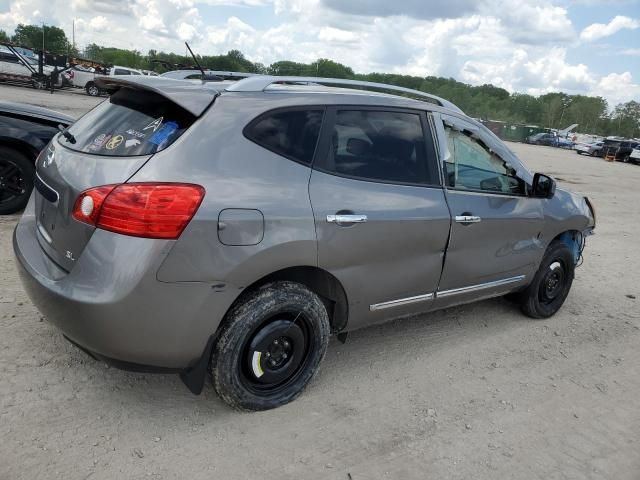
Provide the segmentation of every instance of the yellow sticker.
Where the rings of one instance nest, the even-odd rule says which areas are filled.
[[[116,148],[121,144],[124,139],[122,135],[117,135],[113,137],[106,143],[106,149],[112,150]]]

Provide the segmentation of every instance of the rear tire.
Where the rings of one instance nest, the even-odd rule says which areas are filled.
[[[230,311],[214,348],[210,364],[210,370],[216,392],[228,404],[237,410],[254,411],[272,409],[290,402],[299,396],[316,373],[327,349],[330,332],[329,320],[325,306],[317,295],[301,284],[285,281],[268,284],[250,293]]]
[[[529,286],[518,295],[523,313],[529,317],[539,319],[551,317],[560,309],[569,293],[574,278],[575,268],[575,262],[571,250],[563,242],[556,240],[548,248],[538,270]]]
[[[35,169],[33,161],[21,153],[8,147],[0,146],[0,215],[11,214],[22,210],[27,204],[32,191],[35,174]]]

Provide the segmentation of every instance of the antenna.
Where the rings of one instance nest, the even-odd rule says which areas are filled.
[[[202,74],[202,80],[205,80],[205,72],[204,70],[198,61],[196,57],[192,51],[188,43],[186,41],[185,44],[194,61],[201,72]]]

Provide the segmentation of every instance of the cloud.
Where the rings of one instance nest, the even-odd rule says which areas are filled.
[[[565,8],[539,2],[534,3],[530,2],[511,1],[507,2],[502,2],[491,5],[491,10],[484,12],[488,15],[494,12],[495,17],[500,19],[505,34],[511,40],[518,43],[538,45],[569,42],[575,39],[576,35],[571,21]]]
[[[209,43],[215,46],[217,51],[222,46],[221,50],[226,51],[233,49],[237,49],[246,52],[254,51],[256,47],[256,41],[259,41],[259,37],[253,27],[236,17],[229,17],[224,26],[207,27],[206,32],[206,38]]]
[[[357,35],[353,32],[332,27],[327,26],[320,29],[318,36],[318,39],[325,42],[337,42],[341,43],[348,42],[353,42],[357,39]]]
[[[72,10],[76,10],[80,12],[99,13],[106,13],[114,15],[125,15],[129,14],[131,10],[129,0],[71,0],[70,6]]]
[[[616,73],[611,73],[599,79],[597,85],[592,89],[591,94],[601,96],[607,99],[611,108],[617,104],[625,102],[635,98],[636,102],[640,96],[640,84],[635,83],[631,73],[629,72],[624,72],[620,74]]]
[[[184,41],[188,41],[197,54],[217,55],[232,49],[241,50],[250,60],[266,64],[285,59],[309,63],[319,58],[328,58],[352,67],[357,72],[388,72],[422,76],[431,75],[449,77],[476,85],[491,83],[509,90],[537,94],[561,90],[573,93],[604,95],[611,105],[638,97],[638,73],[628,65],[629,72],[601,74],[602,64],[597,72],[587,66],[598,57],[585,63],[573,62],[572,56],[581,36],[595,37],[622,28],[632,28],[638,22],[628,17],[616,17],[607,25],[589,26],[578,36],[567,9],[557,0],[458,0],[427,2],[415,0],[356,0],[340,3],[336,0],[11,0],[4,9],[0,7],[0,29],[11,32],[18,23],[44,22],[61,26],[70,38],[72,20],[76,19],[76,43],[81,48],[90,43],[145,51],[152,49],[184,53]],[[638,44],[630,43],[615,51],[612,45],[598,45],[613,54],[639,56]],[[258,19],[256,13],[270,9],[270,16]],[[219,6],[232,6],[234,15],[220,15],[230,10]],[[250,6],[261,7],[249,13]]]
[[[272,3],[270,0],[195,0],[196,3],[205,4],[213,6],[242,6],[247,7],[266,6]]]
[[[89,21],[89,25],[94,31],[99,32],[106,30],[109,24],[109,22],[106,17],[102,16],[96,16]]]
[[[336,11],[347,14],[374,17],[405,16],[420,19],[456,18],[474,13],[478,7],[478,2],[474,0],[435,0],[427,2],[423,0],[351,0],[347,1],[341,0],[321,0],[325,6]]]
[[[590,25],[583,30],[580,35],[580,38],[585,41],[592,41],[607,37],[612,35],[623,29],[635,29],[640,27],[640,22],[629,17],[623,16],[615,16],[608,24],[596,23]]]

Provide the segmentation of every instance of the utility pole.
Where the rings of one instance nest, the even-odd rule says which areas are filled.
[[[75,17],[72,22],[72,42],[74,53],[76,48],[75,39]]]
[[[44,56],[45,44],[45,24],[43,21],[42,26],[42,53]]]

